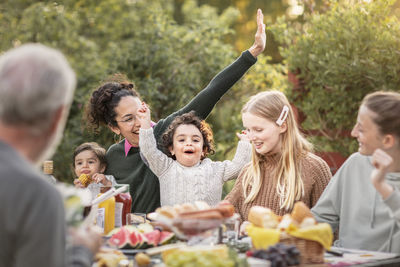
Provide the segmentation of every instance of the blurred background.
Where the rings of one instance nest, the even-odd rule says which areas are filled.
[[[238,141],[235,133],[242,129],[240,109],[250,96],[260,91],[273,89],[285,92],[296,109],[303,132],[315,145],[315,150],[328,160],[333,173],[348,155],[357,150],[357,145],[349,135],[360,101],[366,93],[376,90],[399,90],[400,56],[400,31],[398,2],[391,0],[364,1],[260,0],[85,0],[43,1],[26,0],[3,0],[0,4],[0,52],[27,42],[39,42],[61,50],[67,57],[77,74],[78,83],[63,140],[53,158],[56,178],[69,183],[73,182],[72,153],[75,147],[84,142],[95,141],[106,148],[120,139],[105,128],[97,132],[88,130],[84,110],[91,93],[100,83],[116,73],[124,74],[134,84],[144,100],[151,106],[153,120],[157,121],[185,104],[197,93],[221,70],[252,45],[256,28],[256,10],[262,8],[267,26],[267,47],[263,55],[258,58],[258,62],[233,89],[224,96],[207,120],[212,125],[217,153],[211,157],[215,160],[232,159]],[[225,185],[224,194],[230,190],[233,181]]]

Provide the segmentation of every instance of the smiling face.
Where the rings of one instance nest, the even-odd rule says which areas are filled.
[[[243,125],[252,144],[257,153],[264,155],[269,154],[273,154],[277,153],[281,151],[281,133],[286,132],[286,123],[282,124],[282,126],[278,126],[276,123],[262,117],[253,114],[249,112],[243,112],[242,117]]]
[[[136,118],[138,110],[141,106],[141,102],[138,97],[130,96],[122,97],[120,101],[114,110],[117,114],[115,118],[117,122],[117,126],[109,126],[111,130],[115,133],[119,135],[120,134],[126,138],[130,144],[134,146],[138,146],[139,142],[139,134],[140,124]]]
[[[75,168],[74,170],[77,177],[78,177],[82,174],[86,174],[90,176],[91,176],[96,173],[103,173],[105,169],[105,166],[102,166],[98,158],[94,152],[90,150],[84,150],[75,156],[74,163]]]
[[[199,129],[195,125],[189,124],[182,124],[176,128],[173,138],[173,145],[169,149],[172,155],[174,155],[179,163],[184,166],[189,167],[196,165],[201,159],[203,152],[203,146],[204,142],[203,137]]]
[[[374,151],[378,148],[383,148],[382,139],[383,141],[383,136],[380,132],[378,126],[373,121],[373,119],[376,114],[370,110],[364,105],[361,105],[357,118],[356,124],[352,130],[351,135],[356,138],[359,144],[359,148],[358,150],[361,154],[366,155],[372,155]]]

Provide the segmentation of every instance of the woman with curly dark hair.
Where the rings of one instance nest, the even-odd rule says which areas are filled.
[[[112,82],[104,84],[94,91],[90,100],[88,108],[90,121],[95,127],[104,125],[118,135],[122,135],[125,139],[109,148],[106,155],[108,164],[105,174],[113,175],[118,183],[130,184],[130,191],[132,198],[132,212],[151,212],[160,206],[160,195],[158,178],[147,166],[141,157],[138,145],[140,124],[136,117],[142,101],[130,82],[121,83]],[[264,50],[266,39],[262,13],[259,9],[257,16],[258,29],[255,37],[255,41],[251,48],[243,53],[239,58],[221,72],[196,96],[184,107],[158,122],[153,128],[155,139],[159,140],[161,135],[176,116],[195,110],[196,115],[203,119],[207,117],[216,103],[244,74],[256,61],[256,57]]]
[[[161,206],[172,206],[176,204],[193,203],[196,201],[204,201],[211,206],[217,205],[221,200],[222,189],[224,182],[236,178],[242,168],[250,161],[251,153],[251,146],[246,134],[237,134],[240,139],[236,153],[232,161],[228,160],[222,161],[213,161],[206,157],[214,152],[213,145],[213,136],[212,131],[207,123],[196,116],[193,111],[176,117],[162,136],[161,148],[168,152],[165,154],[157,148],[156,140],[151,127],[150,112],[149,108],[143,103],[143,107],[139,111],[138,116],[141,126],[139,133],[139,145],[141,152],[147,161],[150,168],[159,179],[160,185],[160,190]]]

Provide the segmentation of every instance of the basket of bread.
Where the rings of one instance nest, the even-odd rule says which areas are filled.
[[[164,206],[157,209],[155,213],[149,214],[147,217],[154,221],[163,225],[175,232],[178,238],[183,239],[189,239],[189,237],[201,234],[209,230],[215,229],[219,227],[225,219],[229,218],[234,215],[234,208],[231,204],[223,202],[214,207],[210,207],[206,202],[201,201],[197,201],[194,203],[187,203],[171,206]]]
[[[252,240],[253,247],[257,249],[265,249],[277,243],[283,243],[289,245],[295,245],[300,252],[300,260],[302,264],[319,263],[323,263],[325,249],[329,251],[333,238],[332,230],[329,224],[323,223],[317,223],[308,207],[302,202],[296,202],[291,213],[283,216],[279,216],[273,213],[270,209],[259,206],[253,206],[249,212],[248,219],[251,224],[246,229]]]

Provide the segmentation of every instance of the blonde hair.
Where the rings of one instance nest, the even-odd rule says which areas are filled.
[[[275,174],[276,189],[280,199],[280,208],[291,210],[296,200],[300,200],[304,193],[304,186],[301,177],[301,171],[300,158],[308,152],[312,150],[312,145],[303,137],[298,128],[293,111],[285,95],[278,91],[265,91],[252,96],[250,100],[245,104],[242,110],[242,114],[247,113],[269,120],[276,123],[282,112],[284,106],[288,106],[288,115],[284,122],[287,126],[287,130],[281,134],[280,138],[281,146],[281,155],[278,161]],[[259,192],[262,184],[261,169],[261,163],[265,155],[258,154],[253,147],[252,152],[252,163],[244,171],[244,178],[242,184],[245,201],[247,203],[252,202]],[[247,188],[251,186],[251,191],[247,195]]]

